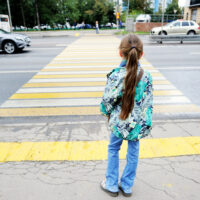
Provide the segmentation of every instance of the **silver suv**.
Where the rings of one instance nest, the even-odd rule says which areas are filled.
[[[27,36],[22,34],[16,34],[7,32],[1,29],[0,30],[0,49],[9,54],[11,54],[17,51],[18,50],[23,50],[26,46],[30,46],[31,41],[30,37]]]
[[[169,23],[162,27],[156,27],[151,30],[151,35],[160,35],[177,34],[184,34],[191,35],[200,34],[200,29],[199,25],[195,22],[193,21],[177,20],[170,23]]]

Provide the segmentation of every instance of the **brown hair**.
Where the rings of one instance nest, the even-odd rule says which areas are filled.
[[[127,73],[124,82],[124,90],[122,98],[122,109],[120,114],[120,118],[123,120],[127,119],[127,118],[134,107],[134,99],[137,82],[138,62],[142,54],[143,50],[143,45],[142,41],[135,35],[131,34],[122,39],[121,43],[119,47],[119,48],[123,56],[127,61],[126,67]]]

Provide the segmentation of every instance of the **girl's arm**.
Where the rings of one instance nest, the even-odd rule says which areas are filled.
[[[104,92],[100,106],[100,110],[102,114],[108,117],[109,117],[113,109],[116,104],[116,103],[122,96],[123,79],[119,76],[119,73],[113,73],[108,77]]]

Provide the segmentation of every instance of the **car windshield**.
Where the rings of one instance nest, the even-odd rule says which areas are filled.
[[[10,33],[4,30],[0,29],[0,33],[3,34],[8,34]]]

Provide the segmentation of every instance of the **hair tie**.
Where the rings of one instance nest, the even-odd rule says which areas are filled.
[[[135,47],[136,49],[136,46],[132,46],[130,50],[134,49]]]

